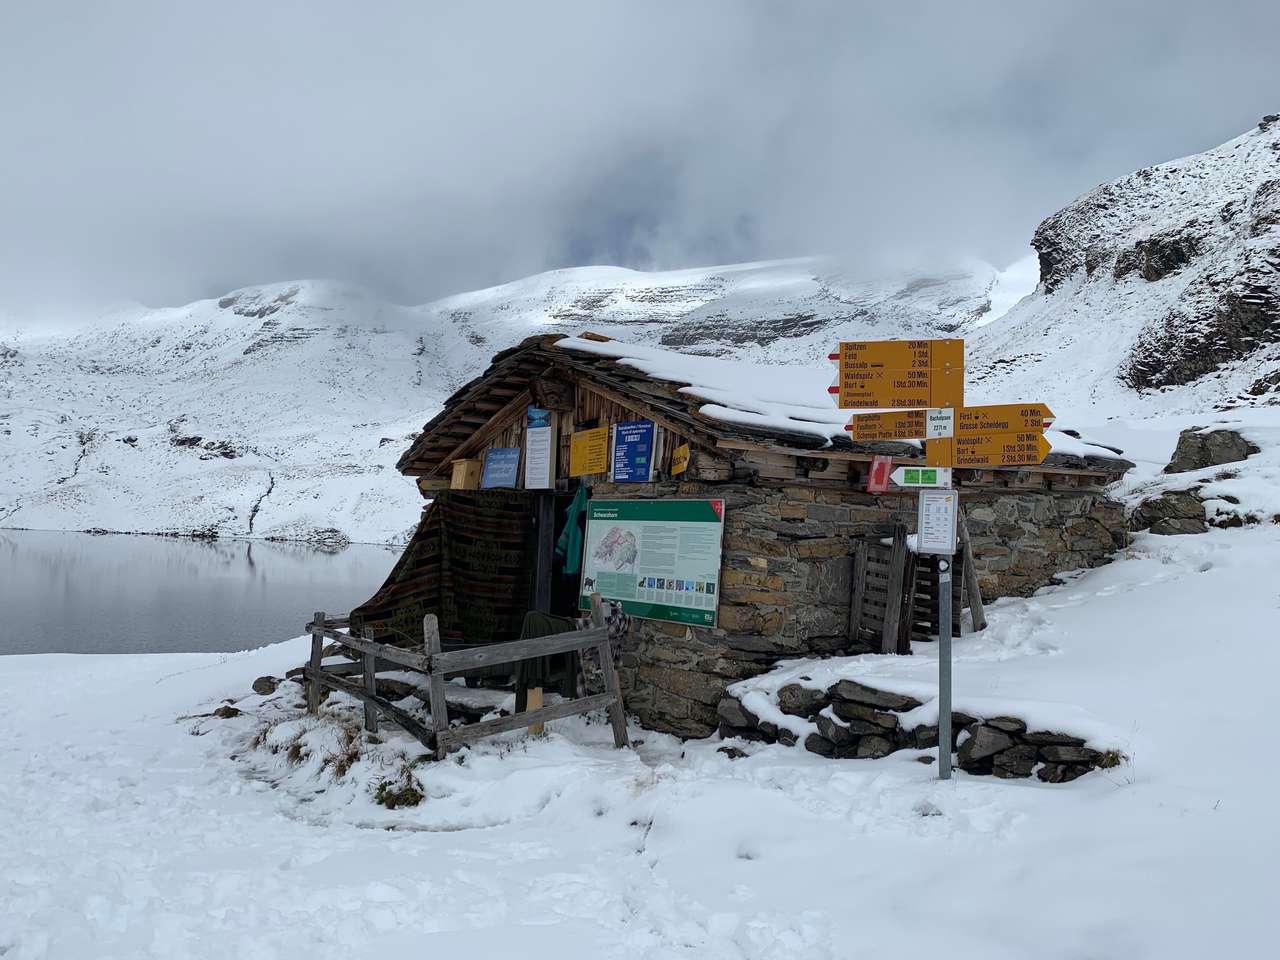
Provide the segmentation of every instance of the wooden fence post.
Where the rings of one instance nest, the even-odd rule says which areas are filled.
[[[850,645],[857,644],[861,625],[863,608],[866,591],[868,548],[865,542],[859,541],[855,548],[852,569],[852,590],[848,623],[848,640]]]
[[[894,652],[906,655],[911,654],[910,639],[915,611],[915,595],[919,570],[919,559],[917,555],[904,550],[904,569],[900,620],[898,626]]]
[[[311,626],[312,642],[309,666],[311,673],[318,674],[321,668],[324,640],[323,631],[325,616],[324,611],[318,611],[313,614],[313,620]],[[307,713],[314,715],[318,714],[320,700],[321,684],[313,677],[308,677],[307,690]]]
[[[898,522],[894,528],[892,547],[889,560],[888,581],[885,615],[881,640],[881,652],[887,654],[896,653],[898,640],[898,629],[903,607],[903,593],[907,548],[907,539],[906,526]]]
[[[532,687],[527,690],[525,708],[526,711],[538,710],[544,706],[544,701],[543,688],[539,687]],[[528,726],[528,733],[532,736],[541,735],[544,731],[544,724],[539,722]]]
[[[625,712],[619,679],[613,663],[612,644],[606,633],[605,640],[597,647],[601,662],[602,676],[606,692],[613,694],[613,700],[607,708],[613,732],[615,747],[622,748],[628,746]],[[601,594],[597,592],[591,595],[591,617],[593,627],[607,629]]]
[[[444,675],[432,661],[428,674],[429,694],[429,706],[432,730],[435,736],[435,759],[442,759],[446,752],[441,741],[441,733],[449,729]],[[424,616],[423,621],[425,651],[429,657],[442,653],[442,648],[437,616],[429,613]]]
[[[973,554],[970,536],[964,511],[960,510],[958,524],[961,547],[964,582],[968,595],[973,628],[975,632],[985,629],[987,622]]]
[[[371,696],[377,696],[376,679],[376,656],[367,650],[362,653],[363,673],[363,684],[365,692]],[[370,701],[366,700],[364,704],[364,723],[366,731],[373,733],[377,733],[379,729],[377,707]],[[363,628],[363,638],[370,641],[374,639],[373,630],[367,626]]]

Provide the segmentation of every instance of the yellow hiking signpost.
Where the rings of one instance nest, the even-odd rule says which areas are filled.
[[[958,410],[955,427],[955,436],[991,433],[1040,430],[1055,418],[1047,405],[1042,403],[1003,404],[963,407]]]
[[[926,410],[890,411],[854,415],[845,429],[850,431],[852,441],[869,442],[920,439],[925,438]]]
[[[854,441],[866,442],[937,438],[1041,430],[1055,416],[1045,403],[987,405],[971,407],[881,411],[873,413],[854,414],[846,428]]]
[[[842,409],[873,409],[955,407],[963,404],[963,341],[958,339],[897,341],[842,341],[836,353],[829,356],[839,364],[838,384],[830,390],[838,396],[838,407]]]
[[[926,464],[930,466],[969,468],[994,468],[1040,464],[1052,449],[1041,431],[1021,431],[957,436],[926,441]]]
[[[955,553],[959,495],[952,487],[952,468],[994,468],[1041,464],[1052,448],[1042,433],[1055,416],[1046,404],[1034,403],[964,406],[964,345],[962,340],[909,340],[905,341],[844,341],[828,358],[839,363],[837,385],[830,387],[840,409],[877,411],[852,415],[845,428],[855,442],[925,440],[925,467],[898,467],[890,476],[899,487],[919,488],[916,553],[937,555],[939,647],[938,743],[951,744],[951,663],[952,617],[951,560]],[[951,750],[939,748],[938,779],[951,778]]]

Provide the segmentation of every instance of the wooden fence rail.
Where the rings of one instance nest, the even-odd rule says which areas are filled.
[[[449,652],[442,651],[437,619],[433,613],[424,617],[424,652],[420,653],[377,642],[367,634],[361,639],[339,631],[338,620],[326,618],[323,612],[316,612],[307,627],[312,637],[311,658],[303,673],[307,683],[307,712],[318,714],[321,687],[339,690],[363,702],[365,729],[377,732],[379,712],[417,738],[440,759],[457,747],[485,737],[607,707],[616,748],[627,746],[624,706],[599,594],[592,595],[592,627],[588,629]],[[590,649],[598,651],[605,692],[460,727],[450,727],[445,686],[445,677],[477,668]],[[388,666],[405,668],[426,674],[431,725],[430,729],[377,692],[377,671]],[[323,649],[326,638],[361,655],[358,661],[323,666]],[[356,674],[363,675],[361,684],[349,678]]]

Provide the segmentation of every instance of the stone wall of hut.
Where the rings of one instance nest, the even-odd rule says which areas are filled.
[[[649,484],[595,484],[592,496],[608,498],[725,498],[726,508],[718,627],[704,628],[638,620],[622,658],[621,675],[628,707],[648,727],[688,737],[708,736],[717,726],[716,708],[728,683],[764,672],[782,658],[850,652],[846,638],[854,542],[859,537],[888,534],[896,521],[915,529],[915,495],[907,494],[872,495],[864,492],[807,485],[754,486],[747,483],[664,482]],[[1122,544],[1127,536],[1123,508],[1098,491],[999,490],[962,492],[984,598],[1026,594],[1049,582],[1057,572],[1097,565]]]

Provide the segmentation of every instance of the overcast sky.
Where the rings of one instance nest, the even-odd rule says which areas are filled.
[[[596,263],[665,268],[835,251],[867,263],[975,254],[1002,266],[1022,255],[1037,222],[1100,181],[1225,141],[1280,108],[1280,2],[1039,3],[593,2],[446,3],[410,2],[49,2],[0,5],[0,305],[136,299],[152,305],[178,304],[255,283],[316,276],[354,281],[399,302],[417,302],[555,267]]]

